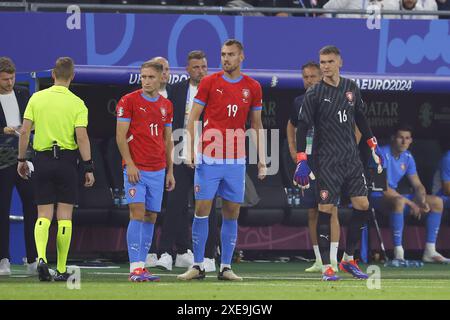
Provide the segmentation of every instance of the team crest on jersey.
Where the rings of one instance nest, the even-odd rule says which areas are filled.
[[[128,192],[131,198],[134,198],[136,194],[136,189],[134,188],[130,188]]]
[[[248,103],[248,102],[247,98],[248,99],[250,95],[250,90],[248,89],[243,89],[242,91],[243,97],[243,101],[244,103]]]
[[[402,171],[405,171],[406,170],[406,166],[405,163],[401,163],[400,167]]]
[[[354,101],[353,92],[349,91],[345,93],[347,99],[350,105],[353,105],[354,103]]]
[[[120,117],[122,117],[124,114],[124,108],[123,107],[119,107],[118,112],[117,116],[118,115]]]
[[[195,185],[194,188],[195,193],[199,193],[200,191],[200,185]]]
[[[324,201],[328,198],[329,194],[330,193],[326,190],[321,190],[320,193],[320,198]]]
[[[166,121],[167,111],[165,107],[161,107],[160,109],[162,117],[162,121]]]

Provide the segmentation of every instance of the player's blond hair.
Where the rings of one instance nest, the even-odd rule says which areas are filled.
[[[159,62],[158,62],[154,59],[147,61],[142,64],[141,66],[141,70],[147,68],[151,68],[158,72],[158,73],[162,73],[163,71],[163,65]]]

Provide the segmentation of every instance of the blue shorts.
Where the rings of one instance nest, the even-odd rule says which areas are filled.
[[[436,195],[438,196],[443,200],[444,208],[445,209],[450,209],[450,196],[448,196],[441,194]]]
[[[127,172],[125,167],[124,172],[124,189],[128,203],[144,203],[146,211],[156,212],[156,213],[161,211],[161,207],[164,189],[165,175],[165,169],[157,171],[147,171],[139,170],[140,174],[140,180],[137,184],[132,184],[128,182]]]
[[[370,203],[374,209],[378,210],[382,210],[382,203],[383,193],[381,192],[375,192],[371,194],[370,199]],[[415,197],[415,195],[413,194],[402,194],[401,196],[408,199],[412,201]],[[403,211],[405,217],[406,216],[410,213],[410,206],[406,205],[405,204],[404,213]]]
[[[243,203],[245,190],[245,174],[246,170],[245,163],[222,163],[224,164],[217,163],[207,164],[203,162],[196,166],[194,178],[194,191],[196,200],[213,200],[216,194],[225,200],[237,203]]]

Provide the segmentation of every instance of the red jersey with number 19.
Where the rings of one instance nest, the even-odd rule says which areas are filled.
[[[221,159],[239,159],[245,157],[245,125],[250,111],[262,110],[262,91],[259,82],[246,75],[242,74],[238,79],[230,79],[225,76],[223,71],[205,77],[200,81],[198,93],[193,101],[205,107],[203,120],[202,147],[202,154],[209,157]]]
[[[131,156],[138,169],[146,171],[158,171],[166,167],[166,160],[164,136],[164,128],[167,126],[172,126],[173,116],[173,105],[169,100],[160,95],[156,98],[151,98],[145,95],[141,88],[122,97],[117,105],[117,121],[123,121],[130,122],[130,126],[127,135],[127,140]]]

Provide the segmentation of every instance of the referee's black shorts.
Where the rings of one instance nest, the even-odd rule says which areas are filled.
[[[367,184],[362,164],[359,158],[356,158],[345,161],[335,162],[324,162],[315,167],[316,169],[315,173],[317,181],[317,195],[319,204],[332,204],[337,205],[341,198],[344,192],[350,197],[367,196],[368,192]]]
[[[75,204],[78,196],[78,177],[77,168],[78,150],[61,150],[59,159],[54,159],[51,151],[37,152],[33,162],[35,169],[33,176],[36,205],[42,205],[58,203]]]

